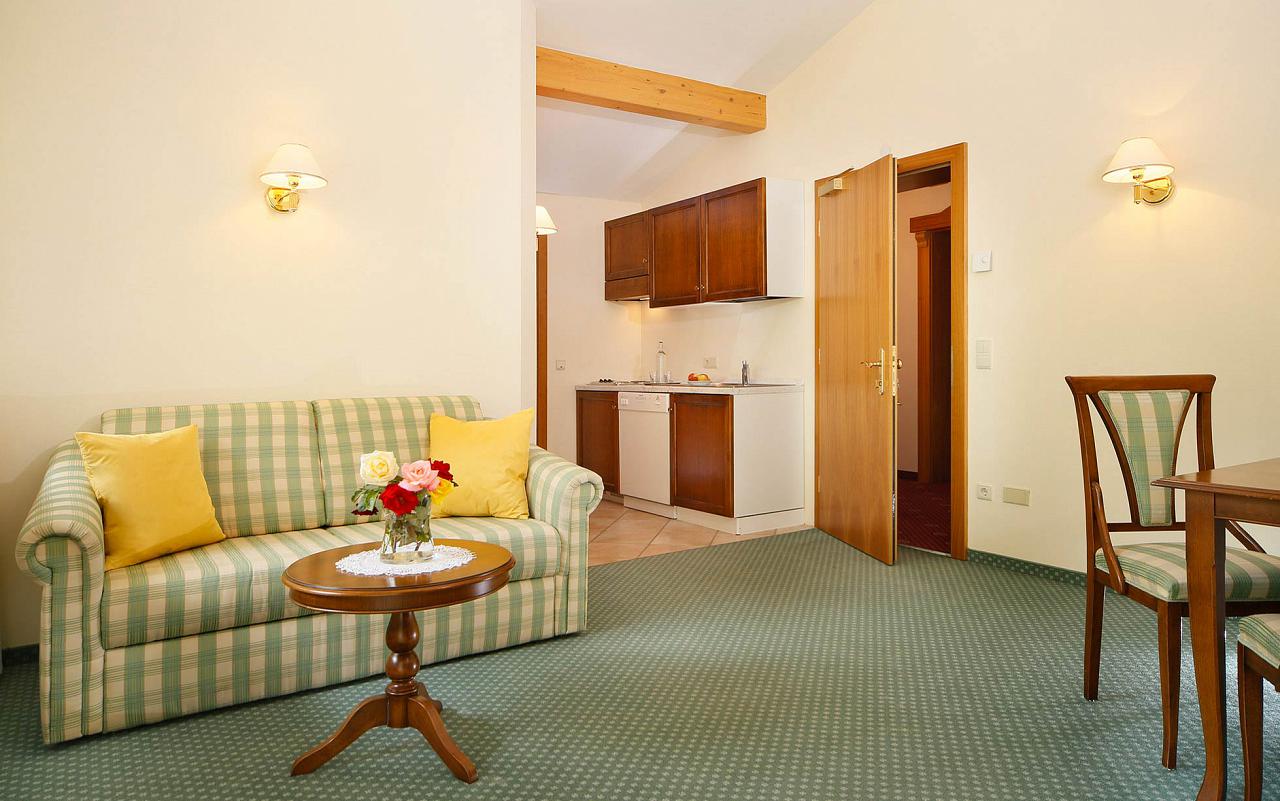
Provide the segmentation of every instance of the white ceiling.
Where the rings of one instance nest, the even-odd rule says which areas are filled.
[[[811,54],[869,4],[871,0],[537,0],[537,40],[539,45],[766,94]],[[659,119],[539,97],[537,113],[537,191],[618,199],[639,199],[671,169],[709,137],[743,135]]]

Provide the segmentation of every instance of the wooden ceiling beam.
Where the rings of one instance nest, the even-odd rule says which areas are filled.
[[[766,121],[766,99],[764,95],[550,49],[537,47],[537,95],[547,97],[746,133],[764,130]]]

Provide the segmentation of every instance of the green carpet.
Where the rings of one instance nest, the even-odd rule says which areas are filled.
[[[1124,599],[1107,599],[1101,701],[1087,704],[1080,696],[1083,589],[1007,570],[906,550],[898,567],[887,568],[816,531],[810,531],[601,566],[590,570],[590,629],[583,634],[427,667],[422,676],[446,706],[445,722],[479,768],[480,780],[471,787],[455,781],[413,730],[376,730],[311,776],[290,778],[290,761],[336,727],[354,703],[384,686],[376,678],[45,748],[39,741],[35,665],[9,666],[0,677],[0,799],[342,799],[346,801],[413,799],[602,799],[778,801],[788,800],[1191,799],[1204,766],[1189,650],[1185,650],[1180,768],[1170,773],[1159,765],[1160,720],[1154,617]],[[1270,765],[1280,764],[1280,716],[1268,693],[1266,756]],[[1240,796],[1233,660],[1230,672],[1232,798]],[[1280,772],[1274,771],[1266,797],[1280,799]]]

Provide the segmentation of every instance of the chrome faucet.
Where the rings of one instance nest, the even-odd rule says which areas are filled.
[[[744,360],[743,359],[741,367],[741,384],[746,387],[749,383],[749,366],[748,361]]]

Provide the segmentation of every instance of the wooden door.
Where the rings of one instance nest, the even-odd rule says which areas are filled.
[[[673,394],[671,422],[671,468],[672,478],[671,501],[674,505],[727,517],[733,516],[733,397],[729,395],[691,394]]]
[[[719,301],[766,296],[765,223],[765,179],[758,179],[704,195],[703,200],[704,241],[702,301]]]
[[[580,390],[577,393],[577,463],[601,476],[606,491],[618,492],[619,454],[617,392]]]
[[[840,189],[831,181],[819,182],[817,204],[818,237],[816,287],[816,526],[889,565],[896,559],[895,493],[896,489],[896,434],[895,293],[895,159],[889,155],[865,167],[840,174]]]
[[[605,222],[605,281],[647,276],[649,272],[649,240],[648,219],[646,213],[642,212]]]
[[[547,275],[548,235],[538,235],[537,240],[536,271],[536,410],[535,441],[537,446],[545,449],[547,445],[548,409],[548,394],[547,353],[548,346],[547,317],[548,302],[547,291],[548,273]]]
[[[911,219],[911,229],[917,241],[918,342],[918,478],[922,483],[947,482],[950,475],[951,439],[951,279],[950,215],[949,209],[940,214]]]
[[[692,198],[650,210],[650,307],[656,307],[698,303],[701,299],[701,263],[702,243],[701,198]]]

